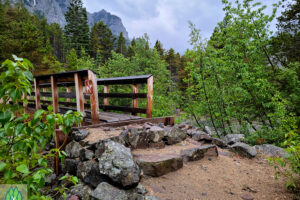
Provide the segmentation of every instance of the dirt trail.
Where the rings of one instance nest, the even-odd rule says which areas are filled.
[[[191,162],[185,164],[182,169],[167,174],[157,178],[147,177],[143,178],[142,183],[149,191],[152,194],[166,200],[194,200],[198,199],[209,200],[249,200],[253,199],[258,200],[279,200],[292,199],[293,194],[290,193],[285,189],[283,177],[278,180],[274,180],[274,171],[273,167],[269,165],[267,160],[262,158],[249,159],[239,157],[225,150],[218,149],[220,154],[218,158],[205,158],[199,161]]]

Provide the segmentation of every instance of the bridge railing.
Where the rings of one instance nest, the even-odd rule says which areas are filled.
[[[37,76],[34,79],[34,91],[29,98],[29,106],[38,109],[42,108],[46,109],[49,104],[53,106],[55,112],[65,113],[69,110],[75,110],[83,112],[86,118],[91,118],[92,125],[99,123],[99,109],[103,109],[105,111],[120,111],[132,113],[133,115],[137,115],[139,113],[145,113],[148,119],[152,117],[153,80],[153,75],[131,76],[127,77],[105,78],[97,79],[94,73],[90,70],[81,70],[79,71],[75,71],[53,74]],[[110,93],[109,89],[111,85],[128,85],[128,84],[132,85],[132,93]],[[109,98],[128,98],[132,99],[132,103],[131,107],[110,105]],[[138,108],[138,99],[143,98],[147,99],[147,103],[146,108]],[[147,93],[138,93],[138,84],[147,84]],[[99,93],[98,85],[104,85],[104,91]],[[99,98],[103,98],[103,103],[99,104]]]

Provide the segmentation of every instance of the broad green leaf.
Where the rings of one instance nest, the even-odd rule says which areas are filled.
[[[27,174],[30,173],[30,172],[28,168],[25,164],[23,164],[19,165],[16,169],[17,171],[23,173],[23,174]]]
[[[4,170],[7,165],[5,162],[0,162],[0,172]]]

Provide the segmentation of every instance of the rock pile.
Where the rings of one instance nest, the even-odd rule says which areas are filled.
[[[118,199],[127,200],[135,199],[142,200],[154,200],[159,198],[147,195],[147,190],[141,185],[140,181],[143,175],[145,175],[157,177],[182,168],[184,162],[189,162],[199,160],[205,157],[218,157],[218,152],[217,147],[222,148],[226,148],[243,156],[251,158],[256,156],[256,149],[266,151],[267,147],[263,146],[252,147],[242,142],[245,135],[239,134],[232,134],[220,139],[215,137],[208,126],[204,130],[184,124],[176,125],[172,127],[161,124],[157,125],[148,123],[141,125],[122,127],[117,129],[111,128],[99,128],[96,130],[76,130],[71,133],[71,142],[66,146],[65,151],[67,156],[63,163],[61,163],[62,175],[68,174],[77,176],[79,179],[79,184],[70,188],[67,199],[95,200]],[[57,177],[49,178],[49,184]],[[273,152],[275,151],[281,153],[278,149],[273,148]],[[144,149],[144,153],[139,152],[140,149]],[[153,150],[147,151],[150,147]]]

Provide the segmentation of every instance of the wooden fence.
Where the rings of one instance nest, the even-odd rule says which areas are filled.
[[[146,114],[147,118],[152,118],[152,112],[153,82],[153,75],[132,76],[126,77],[106,78],[96,79],[95,73],[90,70],[81,70],[79,71],[75,71],[37,76],[34,79],[34,91],[29,98],[29,102],[28,106],[38,109],[46,109],[48,105],[52,105],[55,113],[64,113],[70,110],[76,110],[84,113],[86,119],[91,119],[92,124],[96,124],[99,123],[99,109],[103,109],[105,111],[121,111],[137,115],[138,113],[142,113]],[[132,99],[132,103],[131,107],[110,105],[109,102],[109,98],[128,98]],[[109,90],[111,85],[132,85],[132,93],[110,93]],[[147,104],[146,108],[138,108],[138,99],[143,98],[147,99]],[[138,93],[138,84],[147,84],[147,93]],[[98,89],[98,85],[104,85],[104,91],[99,93]],[[99,102],[99,98],[103,98],[103,104]]]

